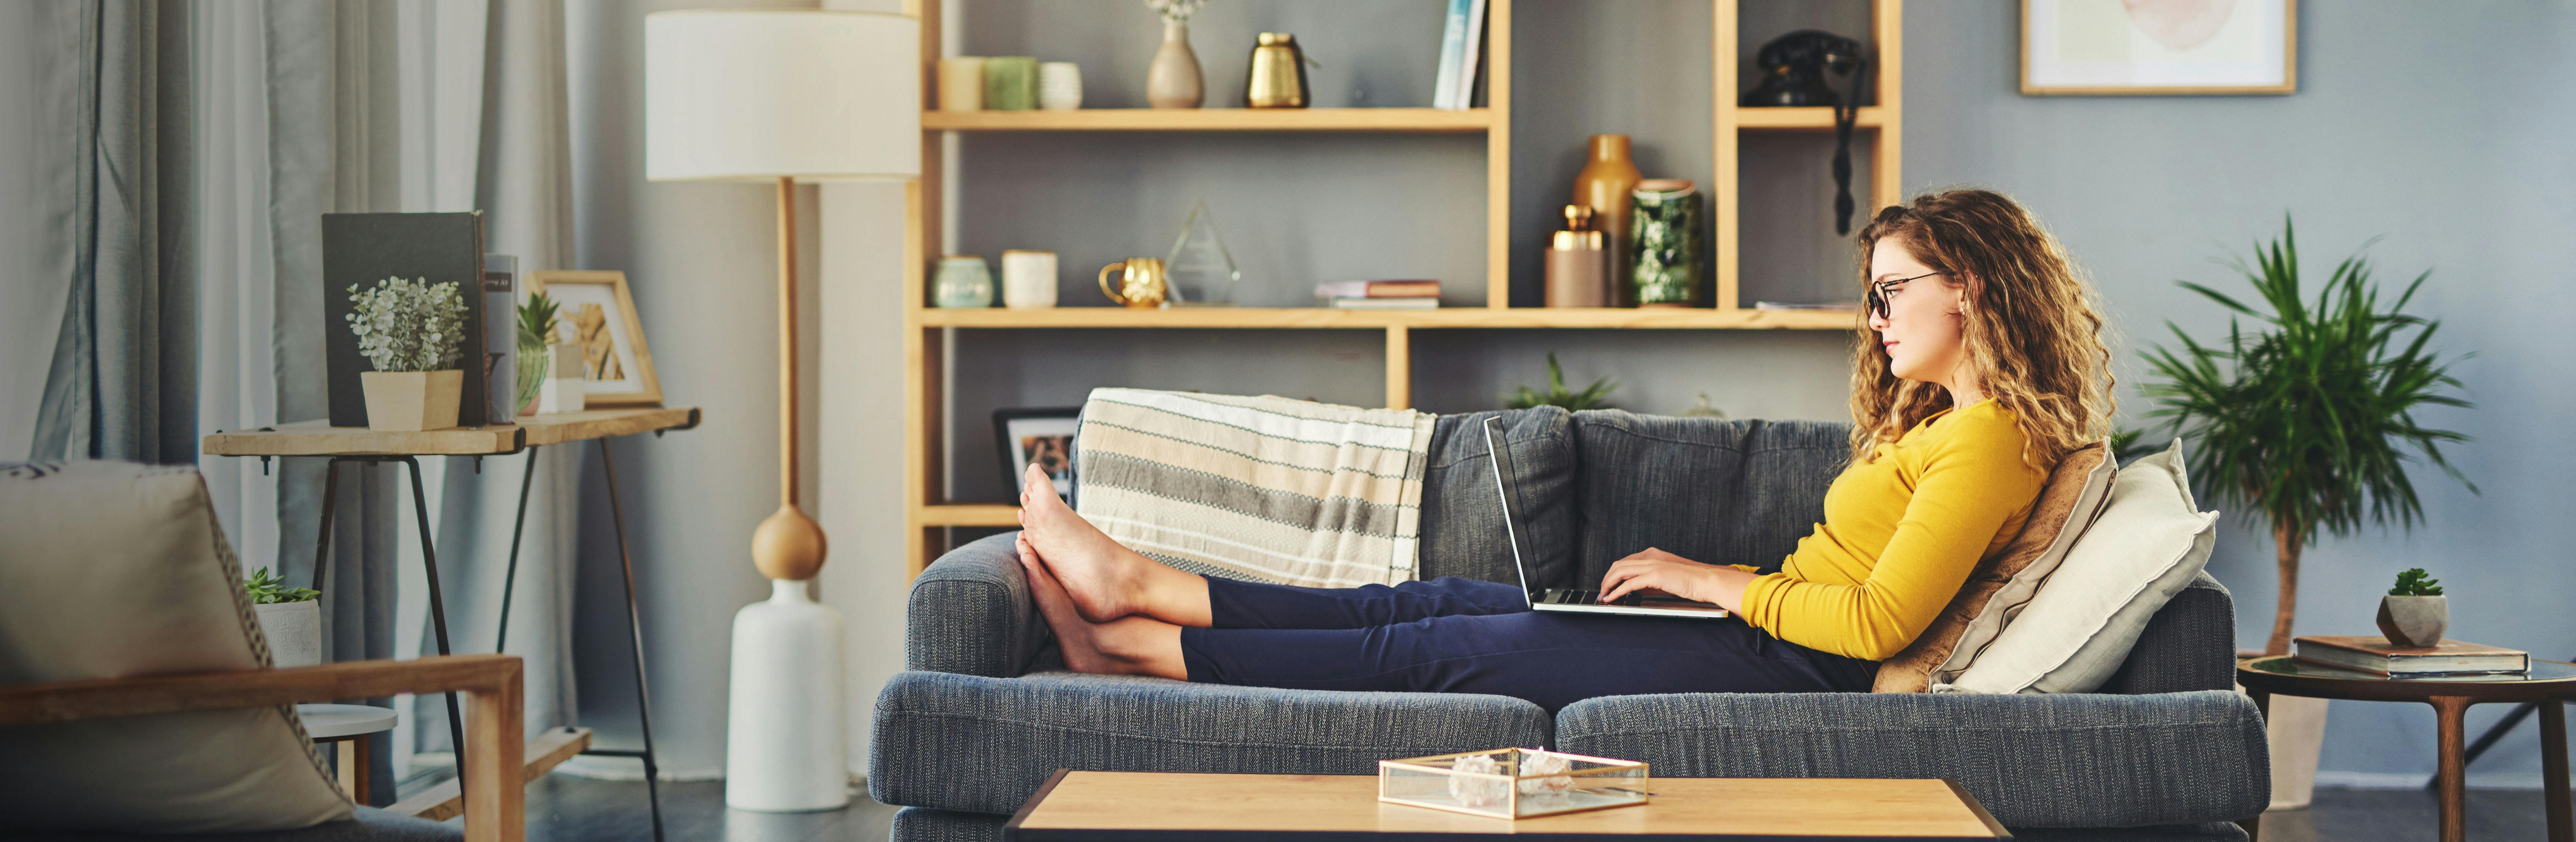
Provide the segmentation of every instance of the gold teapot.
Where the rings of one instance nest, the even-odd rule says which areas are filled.
[[[1102,268],[1098,276],[1099,285],[1104,294],[1112,301],[1129,308],[1147,309],[1164,307],[1168,296],[1168,276],[1163,260],[1159,258],[1137,257],[1111,263]],[[1114,290],[1111,284],[1111,275],[1117,272],[1121,279]]]
[[[1259,34],[1257,45],[1251,53],[1244,104],[1250,108],[1306,108],[1310,102],[1309,89],[1304,66],[1308,61],[1290,33],[1263,32]]]

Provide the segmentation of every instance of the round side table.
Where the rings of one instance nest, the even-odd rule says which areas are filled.
[[[2426,703],[2436,709],[2438,721],[2440,840],[2458,842],[2465,839],[2463,735],[2463,716],[2470,704],[2537,702],[2541,733],[2549,842],[2576,842],[2576,818],[2571,818],[2567,741],[2562,701],[2576,698],[2576,664],[2532,659],[2528,674],[2484,675],[2451,675],[2421,678],[2396,678],[2298,661],[2287,655],[2240,662],[2235,678],[2268,716],[2269,697],[2274,694],[2313,698]]]
[[[365,806],[370,781],[368,775],[371,753],[365,736],[392,729],[397,722],[396,712],[389,708],[342,704],[298,704],[295,709],[309,737],[316,743],[337,743],[337,762],[339,783],[354,802]]]

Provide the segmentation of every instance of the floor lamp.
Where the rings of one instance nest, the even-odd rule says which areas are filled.
[[[901,180],[920,175],[921,48],[918,21],[911,16],[861,12],[749,9],[676,11],[648,14],[645,27],[646,167],[649,180],[744,180],[774,182],[777,192],[780,385],[780,508],[757,527],[752,540],[753,563],[773,584],[772,599],[743,608],[734,627],[729,717],[726,801],[733,808],[766,811],[830,810],[846,806],[848,777],[842,626],[838,613],[811,600],[807,586],[826,558],[823,530],[798,507],[796,316],[794,183],[801,180]]]

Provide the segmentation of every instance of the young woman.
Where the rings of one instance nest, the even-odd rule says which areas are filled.
[[[1018,553],[1040,609],[1074,671],[1286,688],[1490,693],[1525,698],[1551,711],[1588,697],[1647,693],[1868,691],[1879,662],[1901,651],[1934,620],[1983,557],[2016,536],[2057,458],[2106,435],[2111,410],[2109,360],[2092,294],[2055,241],[2012,199],[1982,190],[1957,190],[1883,210],[1858,238],[1869,310],[1853,373],[1851,460],[1824,497],[1824,520],[1774,574],[1697,562],[1651,548],[1615,562],[1601,582],[1603,602],[1648,589],[1721,605],[1742,618],[1717,621],[1531,613],[1517,586],[1453,578],[1346,589],[1299,588],[1209,578],[1172,569],[1118,545],[1062,504],[1046,476],[1031,471],[1024,487]]]

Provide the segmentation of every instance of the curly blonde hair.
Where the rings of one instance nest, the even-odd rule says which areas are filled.
[[[1882,240],[1894,240],[1953,286],[1964,286],[1962,332],[1968,362],[1986,396],[2012,412],[2026,440],[2024,461],[2045,473],[2066,453],[2107,438],[2116,404],[2104,323],[2093,291],[2058,243],[2023,206],[2005,195],[1985,190],[1961,189],[1921,195],[1909,204],[1882,209],[1857,238],[1859,273],[1866,286],[1873,249]],[[1877,444],[1891,443],[1925,418],[1950,406],[1949,392],[1937,384],[1895,377],[1879,333],[1864,318],[1858,331],[1852,387],[1852,459],[1869,461]]]

